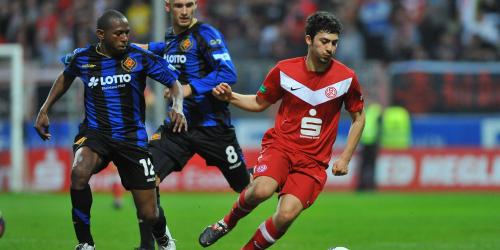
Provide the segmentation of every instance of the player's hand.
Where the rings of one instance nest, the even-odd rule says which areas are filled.
[[[332,170],[333,175],[338,176],[342,176],[347,174],[348,172],[348,165],[349,161],[342,158],[340,158],[336,160],[333,165]]]
[[[187,121],[182,111],[180,112],[176,111],[175,109],[171,109],[169,112],[169,116],[170,120],[173,125],[173,132],[180,132],[187,131],[188,128]]]
[[[229,102],[232,96],[232,90],[229,84],[225,83],[221,83],[212,89],[212,94],[219,100]]]
[[[49,132],[49,119],[47,113],[44,111],[40,110],[38,114],[35,122],[34,127],[39,136],[44,140],[50,140],[51,136],[51,134]]]
[[[163,95],[163,96],[165,100],[169,100],[171,96],[170,90],[169,88],[165,88]]]

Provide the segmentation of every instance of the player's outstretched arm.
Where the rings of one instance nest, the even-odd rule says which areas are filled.
[[[357,112],[350,112],[351,117],[352,121],[349,131],[346,145],[342,153],[338,159],[334,163],[332,169],[332,173],[335,175],[344,175],[348,173],[348,165],[357,146],[361,136],[365,123],[365,114],[363,110]]]
[[[191,96],[193,94],[191,86],[188,84],[181,84],[183,89],[183,94],[184,98]],[[167,100],[170,100],[171,97],[170,90],[169,88],[165,88],[163,97]]]
[[[53,104],[68,90],[72,83],[75,78],[70,76],[65,76],[64,73],[61,73],[54,82],[52,87],[44,103],[40,109],[35,122],[34,127],[39,135],[43,140],[47,140],[51,138],[51,135],[48,130],[49,128],[49,122],[48,113]]]
[[[218,99],[222,101],[227,101],[241,109],[252,112],[260,112],[268,108],[272,104],[261,98],[256,95],[246,95],[233,92],[230,85],[226,83],[221,83],[212,89],[212,94]]]
[[[172,122],[174,124],[173,129],[174,132],[178,132],[187,131],[187,122],[183,113],[183,100],[184,96],[183,92],[183,88],[180,83],[180,82],[176,80],[174,84],[169,88],[169,92],[171,93],[172,105],[169,115]]]

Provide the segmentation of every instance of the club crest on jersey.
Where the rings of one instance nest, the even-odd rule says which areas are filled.
[[[254,171],[257,173],[261,173],[267,170],[268,166],[267,168],[267,165],[263,164],[263,165],[256,166]]]
[[[325,89],[325,93],[326,97],[331,98],[329,99],[334,99],[337,95],[337,90],[333,87],[329,86],[331,87],[329,87]]]
[[[129,57],[128,57],[122,61],[122,65],[121,63],[123,69],[130,72],[130,71],[134,70],[133,69],[137,64],[137,62],[133,59]]]
[[[189,37],[180,42],[179,48],[184,52],[185,52],[192,48],[193,44],[191,40],[190,41]]]

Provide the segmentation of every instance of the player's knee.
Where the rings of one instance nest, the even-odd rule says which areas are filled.
[[[286,209],[279,209],[277,213],[275,218],[282,224],[288,225],[290,224],[296,219],[300,212],[298,212],[293,209],[288,209],[284,208]]]
[[[139,211],[137,216],[145,222],[151,225],[154,225],[157,221],[159,217],[159,214],[155,211]]]
[[[72,169],[71,174],[71,183],[72,187],[77,189],[84,188],[88,183],[89,178],[90,180],[91,173],[83,168],[80,168],[76,167]]]
[[[274,194],[274,190],[273,190],[268,187],[264,185],[252,185],[250,189],[249,187],[249,194],[251,199],[257,202],[261,202],[267,199],[273,195]]]

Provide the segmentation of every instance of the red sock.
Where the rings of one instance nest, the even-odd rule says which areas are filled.
[[[229,214],[228,214],[224,217],[224,221],[230,230],[231,229],[236,225],[236,224],[239,220],[251,212],[257,205],[251,205],[245,202],[245,197],[246,189],[241,192],[241,193],[237,201],[234,203],[232,208]]]
[[[250,240],[242,249],[243,250],[265,249],[269,247],[285,233],[283,232],[279,232],[276,228],[272,221],[272,216],[259,226],[259,227],[253,236]]]

